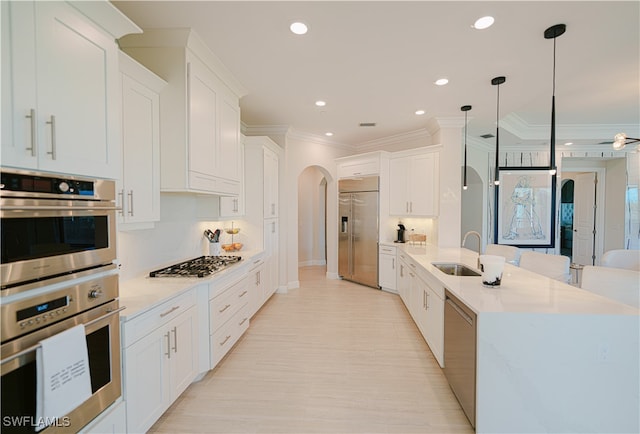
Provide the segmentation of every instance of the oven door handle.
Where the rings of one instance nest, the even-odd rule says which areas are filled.
[[[0,361],[0,365],[4,364],[31,352],[35,351],[42,344],[38,343],[21,351],[10,356]],[[117,309],[111,311],[103,315],[84,324],[85,327],[101,321],[126,309],[126,305]]]

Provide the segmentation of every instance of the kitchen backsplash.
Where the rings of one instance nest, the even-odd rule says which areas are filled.
[[[149,271],[184,260],[203,255],[209,255],[209,242],[204,236],[204,229],[220,229],[222,233],[220,239],[222,243],[231,242],[231,235],[225,233],[224,228],[231,227],[231,221],[217,220],[213,216],[217,215],[217,200],[214,196],[202,195],[163,193],[161,197],[161,219],[153,229],[126,231],[119,231],[117,240],[118,258],[121,265],[120,280],[124,281],[147,274]],[[244,220],[234,220],[234,227],[240,228],[240,233],[234,236],[234,241],[243,243],[243,250],[251,248],[260,248],[262,244],[261,239],[259,244],[255,242],[255,237],[251,237],[252,229],[247,227]]]

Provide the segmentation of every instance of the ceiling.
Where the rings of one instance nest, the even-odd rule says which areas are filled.
[[[431,118],[464,118],[460,106],[470,104],[468,132],[469,142],[494,144],[496,139],[479,137],[496,131],[497,87],[490,84],[493,77],[506,76],[506,82],[500,86],[500,145],[544,147],[549,146],[553,64],[553,39],[544,39],[544,29],[563,22],[568,30],[556,40],[556,114],[558,146],[567,141],[611,149],[597,143],[612,140],[614,134],[623,131],[632,137],[640,137],[640,1],[535,1],[406,1],[284,1],[113,1],[114,5],[142,28],[192,27],[248,92],[241,100],[242,123],[249,126],[286,126],[296,131],[323,137],[326,131],[334,132],[330,142],[362,148],[390,137],[425,130]],[[487,15],[495,16],[495,24],[484,31],[471,28],[476,18]],[[298,37],[289,31],[289,24],[299,19],[309,26],[308,34]],[[433,81],[444,76],[450,80],[447,86],[436,86]],[[324,108],[314,106],[316,100],[327,101]],[[360,127],[362,123],[376,122],[376,127]],[[414,114],[419,108],[427,112],[421,116]]]

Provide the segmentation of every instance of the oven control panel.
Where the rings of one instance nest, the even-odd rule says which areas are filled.
[[[118,274],[110,274],[75,284],[50,292],[4,304],[0,306],[1,333],[3,342],[28,333],[118,298]]]

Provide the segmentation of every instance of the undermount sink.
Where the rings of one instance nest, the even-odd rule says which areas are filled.
[[[480,276],[481,274],[473,269],[468,267],[465,265],[457,263],[432,263],[433,267],[434,266],[444,273],[449,275],[458,276]]]

